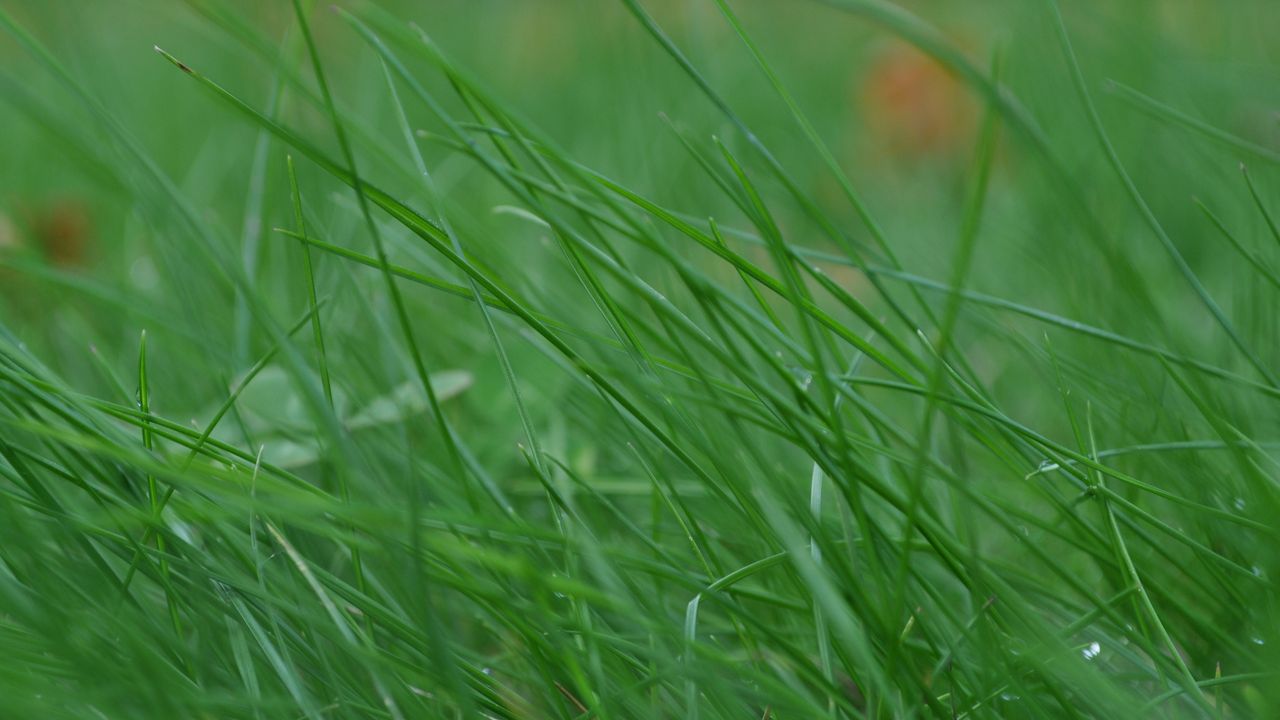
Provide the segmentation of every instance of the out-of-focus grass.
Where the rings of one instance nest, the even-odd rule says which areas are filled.
[[[1268,717],[1275,714],[1277,444],[1278,141],[1271,3],[1081,2],[901,3],[880,0],[352,3],[306,9],[307,35],[292,2],[17,2],[0,4],[0,133],[0,659],[0,717],[1117,717]]]

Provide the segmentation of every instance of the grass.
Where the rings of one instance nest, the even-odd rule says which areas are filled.
[[[1238,13],[1148,4],[982,2],[962,9],[885,0],[481,3],[399,5],[132,1],[76,17],[138,21],[91,35],[53,4],[0,5],[6,167],[0,195],[0,718],[769,718],[1274,717],[1280,525],[1276,353],[1278,150],[1258,115],[1280,99],[1253,17],[1275,12],[1261,1]],[[907,77],[906,100],[859,94],[884,47]],[[916,126],[931,111],[947,123]]]

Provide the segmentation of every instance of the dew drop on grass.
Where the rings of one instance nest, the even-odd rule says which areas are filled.
[[[1086,660],[1091,660],[1097,657],[1101,651],[1101,645],[1095,641],[1090,643],[1081,650],[1082,657]]]

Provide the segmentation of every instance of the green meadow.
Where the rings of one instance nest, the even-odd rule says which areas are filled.
[[[1280,718],[1280,54],[1275,0],[434,0],[0,0],[0,719],[499,719]]]

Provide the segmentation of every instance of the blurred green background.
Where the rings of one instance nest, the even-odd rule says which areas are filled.
[[[71,375],[87,372],[86,339],[112,357],[128,357],[149,314],[179,311],[161,299],[178,290],[189,299],[180,308],[211,344],[169,354],[179,368],[209,360],[211,346],[243,360],[252,339],[238,336],[225,287],[191,269],[183,238],[157,238],[139,217],[113,166],[112,151],[80,104],[8,39],[0,47],[5,97],[0,195],[6,275],[2,294],[6,321]],[[1023,2],[911,2],[903,6],[932,23],[980,69],[999,51],[1005,81],[1040,125],[1074,178],[1105,237],[1097,238],[1025,141],[1005,135],[998,160],[989,218],[977,255],[972,287],[1148,340],[1163,340],[1160,324],[1191,328],[1213,360],[1231,365],[1229,348],[1217,353],[1210,323],[1130,205],[1090,133],[1042,5]],[[151,50],[158,44],[263,109],[276,91],[278,53],[292,25],[287,2],[7,1],[6,7],[48,46],[144,146],[236,252],[244,253],[265,289],[294,258],[271,230],[290,217],[280,146],[266,139],[265,163],[255,167],[258,131],[202,94]],[[1236,164],[1245,159],[1151,118],[1103,91],[1111,78],[1263,146],[1277,141],[1278,76],[1274,13],[1265,2],[1152,1],[1070,3],[1064,11],[1104,121],[1136,182],[1194,268],[1233,315],[1275,341],[1269,312],[1237,278],[1241,265],[1190,200],[1199,196],[1244,238],[1258,238],[1265,229],[1249,202]],[[686,213],[739,222],[659,116],[662,112],[699,142],[735,133],[618,2],[560,0],[384,3],[396,16],[419,23],[449,52],[579,161]],[[964,171],[974,148],[981,102],[963,85],[874,20],[820,2],[741,2],[741,17],[862,193],[911,272],[944,280],[961,209]],[[711,2],[651,2],[654,15],[814,197],[854,234],[865,233]],[[490,210],[505,198],[474,165],[440,151],[439,178],[476,232],[505,236],[477,251],[497,267],[523,267],[530,286],[550,293],[557,268],[529,261],[538,230]],[[398,134],[376,59],[325,5],[315,18],[319,41],[332,59],[336,95],[372,135]],[[313,139],[333,147],[323,116],[285,89],[280,112]],[[116,305],[12,268],[36,265],[113,289]],[[1160,317],[1135,302],[1129,279],[1115,264],[1117,254],[1141,272]],[[360,238],[352,206],[319,201],[314,210]],[[369,156],[371,180],[398,190],[413,180]],[[793,207],[778,210],[802,244],[823,245]],[[1253,173],[1268,199],[1280,198],[1275,170],[1262,164]],[[444,326],[432,353],[466,346]],[[987,375],[997,381],[1011,359],[990,357]],[[247,199],[256,182],[266,189],[260,212]],[[842,280],[858,291],[867,284],[851,272]],[[266,294],[282,304],[297,288]],[[288,72],[301,56],[294,43]]]

